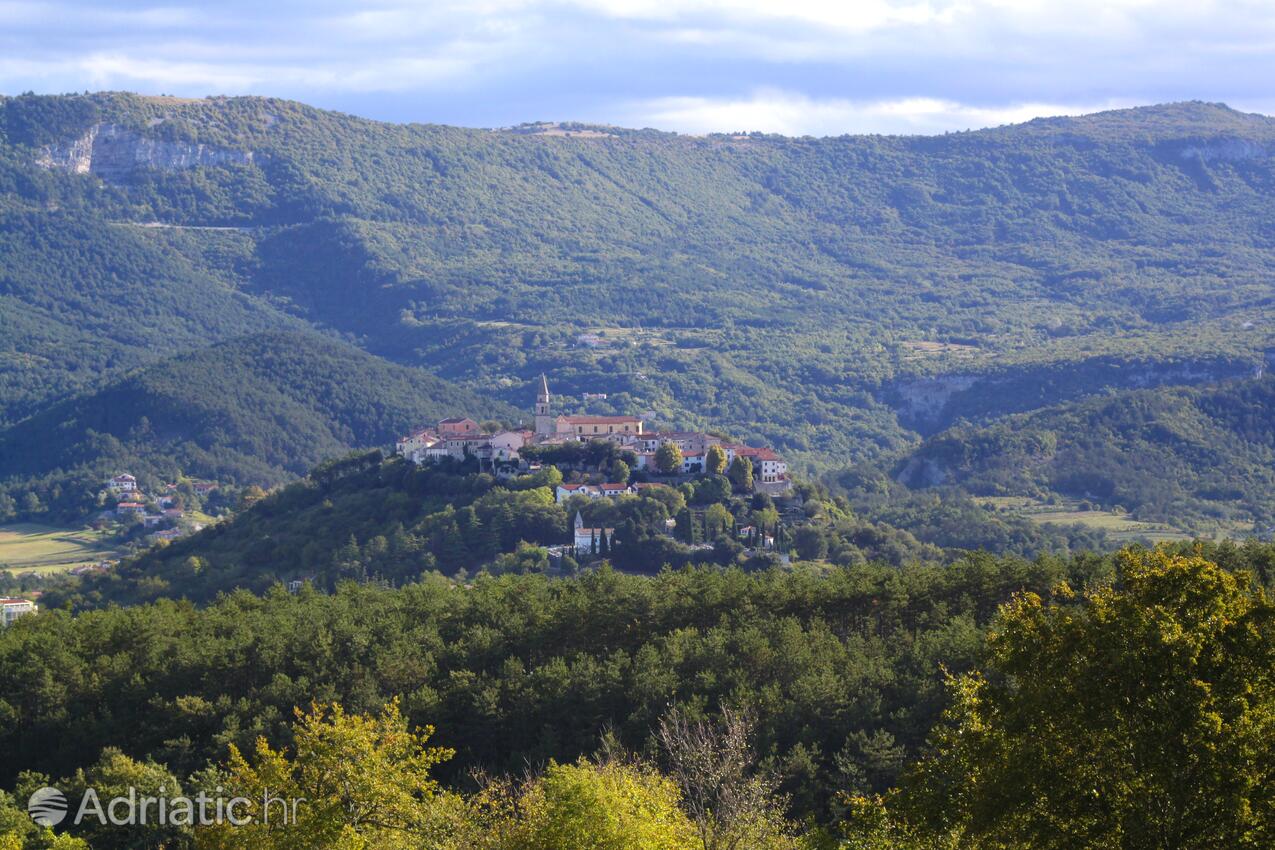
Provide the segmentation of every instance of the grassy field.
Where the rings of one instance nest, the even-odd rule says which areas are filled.
[[[1166,524],[1137,521],[1126,515],[1098,509],[1081,510],[1078,503],[1064,502],[1049,504],[1024,497],[989,497],[978,500],[986,505],[1019,513],[1035,522],[1070,525],[1079,524],[1108,532],[1116,540],[1123,543],[1146,541],[1152,543],[1189,539],[1193,536]]]
[[[0,570],[19,572],[56,572],[108,558],[118,558],[118,553],[96,532],[83,529],[72,529],[29,523],[0,526]]]

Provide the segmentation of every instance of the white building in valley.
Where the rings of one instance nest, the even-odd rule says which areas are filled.
[[[23,616],[34,614],[38,612],[38,606],[33,601],[17,598],[0,598],[0,626],[6,627],[19,618]]]

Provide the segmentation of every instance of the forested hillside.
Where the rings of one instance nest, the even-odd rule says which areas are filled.
[[[616,528],[612,549],[602,555],[616,568],[639,574],[703,563],[756,570],[779,563],[778,553],[746,549],[734,529],[764,524],[801,558],[845,566],[871,562],[894,565],[951,563],[973,549],[1026,556],[1111,548],[1103,534],[1076,527],[1044,527],[984,510],[965,498],[927,505],[896,525],[855,515],[846,501],[818,487],[802,485],[798,515],[780,515],[769,497],[733,493],[722,476],[706,476],[680,486],[648,488],[639,495],[597,500],[582,497],[555,503],[554,489],[564,476],[555,466],[503,482],[478,471],[476,462],[416,466],[373,450],[326,463],[304,479],[267,496],[231,518],[190,537],[151,550],[111,571],[49,595],[50,603],[78,608],[145,602],[164,597],[207,603],[218,595],[242,589],[260,593],[281,582],[305,580],[317,588],[332,589],[345,580],[402,585],[436,572],[449,576],[489,573],[572,573],[593,558],[576,553],[554,569],[546,547],[570,543],[570,526],[578,511],[590,526]],[[705,533],[705,513],[716,511],[725,524]],[[609,445],[596,443],[601,459],[596,469],[607,469]],[[668,521],[678,523],[671,536]]]
[[[1061,495],[1125,509],[1138,518],[1181,523],[1205,531],[1220,521],[1253,522],[1260,534],[1270,533],[1275,521],[1275,377],[1269,376],[1200,388],[1163,388],[1120,392],[1096,398],[1049,407],[984,426],[958,426],[929,439],[894,468],[901,481],[913,487],[955,486],[983,496],[1017,495],[1043,499]]]
[[[664,765],[660,727],[676,706],[696,721],[730,709],[755,719],[746,766],[774,782],[749,798],[806,828],[865,830],[876,840],[804,845],[888,850],[953,846],[953,835],[993,835],[998,848],[1104,846],[1105,840],[1042,840],[1042,836],[1105,836],[1173,810],[1175,831],[1200,837],[1150,847],[1210,848],[1226,829],[1225,847],[1264,847],[1271,833],[1273,609],[1264,591],[1275,577],[1275,550],[1253,543],[1032,561],[976,554],[946,566],[765,570],[684,569],[643,578],[600,569],[569,579],[508,575],[458,584],[436,575],[398,590],[346,583],[335,594],[235,593],[203,608],[172,601],[72,615],[54,609],[0,631],[0,785],[26,794],[41,785],[119,787],[132,777],[171,788],[235,787],[231,775],[207,770],[238,750],[255,761],[259,736],[301,758],[308,746],[298,718],[334,701],[353,715],[378,715],[389,701],[410,727],[434,729],[432,745],[455,749],[428,784],[420,774],[398,798],[388,780],[416,762],[401,757],[403,736],[330,735],[339,755],[309,774],[328,794],[369,807],[383,800],[419,800],[442,787],[460,793],[507,774],[521,778],[598,751],[602,765],[634,764],[627,750]],[[393,847],[568,848],[589,844],[407,841],[450,820],[428,808],[421,818],[393,832]],[[626,810],[585,792],[567,798],[577,815],[623,825]],[[93,847],[138,846],[140,829],[92,833]],[[29,823],[0,792],[0,830],[29,830]],[[465,810],[483,824],[505,812],[534,818],[534,806]],[[634,842],[591,846],[703,849],[708,843]],[[190,847],[189,834],[172,834],[143,846]],[[313,816],[349,817],[347,806],[316,807]],[[323,782],[362,769],[366,782]],[[656,812],[644,805],[633,828],[649,825]],[[676,789],[667,795],[670,806],[695,804]],[[1205,770],[1216,782],[1182,781],[1193,770]],[[1092,787],[1111,803],[1094,812]],[[270,788],[293,773],[277,769]]]
[[[266,98],[186,100],[106,95],[6,98],[0,104],[0,230],[14,247],[0,262],[0,312],[7,363],[4,419],[16,420],[102,371],[157,358],[156,339],[174,348],[301,320],[349,333],[365,349],[525,404],[530,380],[542,370],[554,372],[563,393],[608,392],[607,406],[693,427],[711,423],[772,443],[799,463],[825,467],[888,456],[910,444],[920,411],[945,404],[954,386],[964,392],[960,415],[983,417],[1022,407],[1019,397],[977,388],[1044,372],[1081,395],[1109,386],[1199,382],[1249,373],[1271,347],[1271,190],[1275,185],[1275,121],[1213,104],[1186,103],[931,138],[711,136],[705,138],[606,128],[587,136],[382,124]],[[604,345],[581,347],[582,332],[601,332]]]
[[[234,483],[270,485],[304,474],[320,462],[357,448],[387,444],[411,427],[462,411],[476,417],[518,420],[521,412],[414,369],[394,365],[346,344],[309,332],[271,333],[240,338],[144,368],[97,391],[64,401],[0,432],[0,520],[18,513],[26,519],[75,519],[92,507],[107,478],[129,470],[149,487],[187,475]]]

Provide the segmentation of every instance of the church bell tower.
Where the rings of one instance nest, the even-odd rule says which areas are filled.
[[[556,430],[555,418],[551,410],[551,398],[546,377],[542,372],[540,387],[535,407],[535,431],[538,436],[552,436]]]

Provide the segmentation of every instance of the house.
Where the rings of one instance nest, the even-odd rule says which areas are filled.
[[[477,434],[479,430],[478,422],[469,418],[459,417],[461,418],[448,418],[440,421],[437,428],[438,434],[442,437],[467,436]]]
[[[518,459],[518,453],[531,439],[533,435],[530,431],[516,430],[507,430],[498,432],[490,437],[489,442],[491,450],[491,460],[496,461],[509,461]]]
[[[420,428],[400,438],[396,443],[395,450],[397,454],[415,462],[419,462],[419,458],[424,451],[439,442],[439,436],[430,428]]]
[[[116,506],[115,510],[116,516],[137,515],[144,515],[146,509],[143,503],[130,501],[121,503]]]
[[[289,593],[294,594],[300,593],[303,588],[308,584],[312,584],[315,580],[315,576],[311,575],[307,575],[296,579],[290,580],[286,586]]]
[[[555,500],[560,505],[573,496],[579,495],[586,496],[590,498],[600,498],[601,494],[594,485],[576,483],[570,484],[563,483],[558,485],[555,492]]]
[[[39,608],[35,603],[29,600],[17,598],[0,597],[0,626],[7,627],[20,617],[37,613]]]
[[[577,556],[586,556],[595,554],[604,550],[609,550],[614,542],[614,528],[586,528],[581,514],[578,510],[574,523],[574,551]]]
[[[614,498],[634,492],[628,485],[616,483],[606,483],[598,485],[575,483],[575,484],[559,484],[555,493],[556,503],[561,504],[573,496],[580,495],[593,499],[604,498]]]
[[[148,539],[153,542],[166,541],[170,542],[181,537],[183,533],[180,529],[173,528],[156,531],[148,535]]]
[[[137,482],[135,477],[126,473],[115,476],[107,482],[108,489],[114,494],[131,493],[137,491]]]
[[[605,483],[597,485],[601,495],[608,498],[616,498],[622,495],[632,494],[632,490],[628,485],[620,483]]]
[[[683,452],[682,474],[695,474],[703,472],[705,468],[706,457],[704,452]]]
[[[193,490],[198,495],[202,497],[206,496],[218,488],[218,484],[214,482],[195,481],[192,485]]]
[[[673,443],[684,453],[706,453],[708,448],[713,445],[720,445],[722,442],[720,438],[701,432],[672,431],[668,432],[644,433],[634,444],[636,450],[647,452],[655,452],[663,443]]]
[[[752,447],[732,444],[722,446],[726,453],[728,463],[732,463],[736,457],[747,457],[753,465],[755,483],[769,485],[764,490],[785,489],[791,485],[788,475],[788,467],[785,461],[772,449],[765,447]]]

